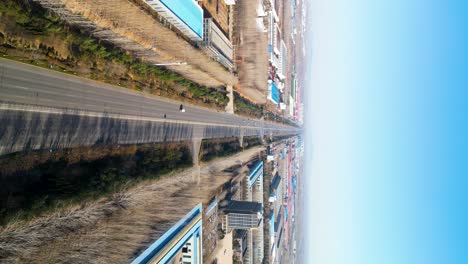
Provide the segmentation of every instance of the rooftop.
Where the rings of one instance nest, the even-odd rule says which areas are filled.
[[[176,27],[182,32],[192,39],[202,40],[203,36],[203,12],[202,8],[198,5],[196,1],[192,0],[145,0],[148,5],[149,5],[166,18],[172,24]]]
[[[262,204],[257,202],[244,201],[240,201],[232,200],[224,211],[227,213],[249,214],[257,214],[257,213],[262,211]]]
[[[275,234],[277,231],[278,233],[279,228],[283,227],[282,226],[282,215],[280,211],[276,218],[274,229]]]
[[[275,191],[278,187],[281,181],[281,176],[280,178],[278,171],[272,180],[270,187],[272,191]]]
[[[263,161],[259,161],[256,165],[254,170],[252,170],[248,177],[249,183],[249,188],[253,188],[252,187],[257,181],[262,175],[263,177]]]

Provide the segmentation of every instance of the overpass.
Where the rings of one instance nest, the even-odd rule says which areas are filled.
[[[300,130],[292,127],[259,120],[252,120],[235,115],[190,105],[185,105],[186,113],[179,112],[180,102],[166,99],[119,87],[12,61],[0,59],[0,134],[0,155],[27,150],[50,150],[83,146],[94,146],[102,144],[138,144],[143,143],[189,141],[199,142],[203,139],[236,137],[241,140],[245,136],[259,136],[297,134]]]

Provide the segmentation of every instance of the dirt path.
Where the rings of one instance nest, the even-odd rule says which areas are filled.
[[[215,191],[232,176],[228,173],[221,171],[225,168],[246,162],[258,153],[263,147],[250,149],[227,158],[218,159],[201,165],[200,185],[193,184],[191,169],[177,172],[157,180],[144,182],[126,191],[107,199],[103,199],[94,203],[73,208],[66,211],[37,219],[33,222],[21,225],[10,226],[0,231],[0,263],[127,263],[142,251],[181,217],[199,202],[207,203]]]

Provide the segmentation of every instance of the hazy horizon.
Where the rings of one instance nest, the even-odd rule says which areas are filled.
[[[308,40],[305,109],[305,195],[306,199],[305,258],[302,263],[350,264],[397,263],[468,263],[466,249],[468,210],[466,190],[468,170],[467,112],[467,48],[466,15],[468,4],[460,1],[380,1],[308,0]]]

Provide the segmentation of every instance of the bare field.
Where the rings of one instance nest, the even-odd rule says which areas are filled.
[[[125,0],[96,0],[92,1],[86,0],[34,0],[46,8],[56,13],[63,19],[71,24],[90,31],[92,35],[102,40],[108,41],[121,48],[132,52],[145,61],[152,63],[172,63],[178,61],[187,62],[187,65],[167,66],[172,70],[181,74],[185,77],[200,84],[211,87],[228,84],[233,86],[237,82],[236,77],[219,64],[211,59],[201,50],[195,48],[144,10],[140,2]]]
[[[141,252],[158,237],[166,231],[185,214],[199,202],[206,205],[215,191],[233,176],[229,173],[221,171],[225,168],[238,164],[245,163],[257,154],[263,147],[250,149],[232,156],[228,159],[219,159],[201,165],[199,184],[194,184],[192,177],[194,168],[173,173],[157,180],[143,182],[135,187],[108,198],[91,203],[66,209],[56,213],[38,218],[31,222],[11,224],[0,230],[0,262],[11,263],[127,263]]]
[[[267,34],[262,32],[257,32],[256,21],[256,13],[257,1],[249,0],[238,0],[235,9],[235,20],[233,36],[233,42],[235,49],[235,56],[238,72],[239,83],[236,90],[245,97],[254,102],[262,104],[266,103],[268,60],[268,41]]]
[[[295,54],[296,54],[294,45],[291,38],[292,30],[292,13],[291,4],[288,2],[282,3],[281,10],[281,27],[283,39],[286,45],[287,49],[287,65],[284,74],[287,78],[286,83],[285,81],[284,98],[285,100],[289,100],[289,97],[291,93],[291,81],[290,77],[292,72],[292,67],[295,62]]]

